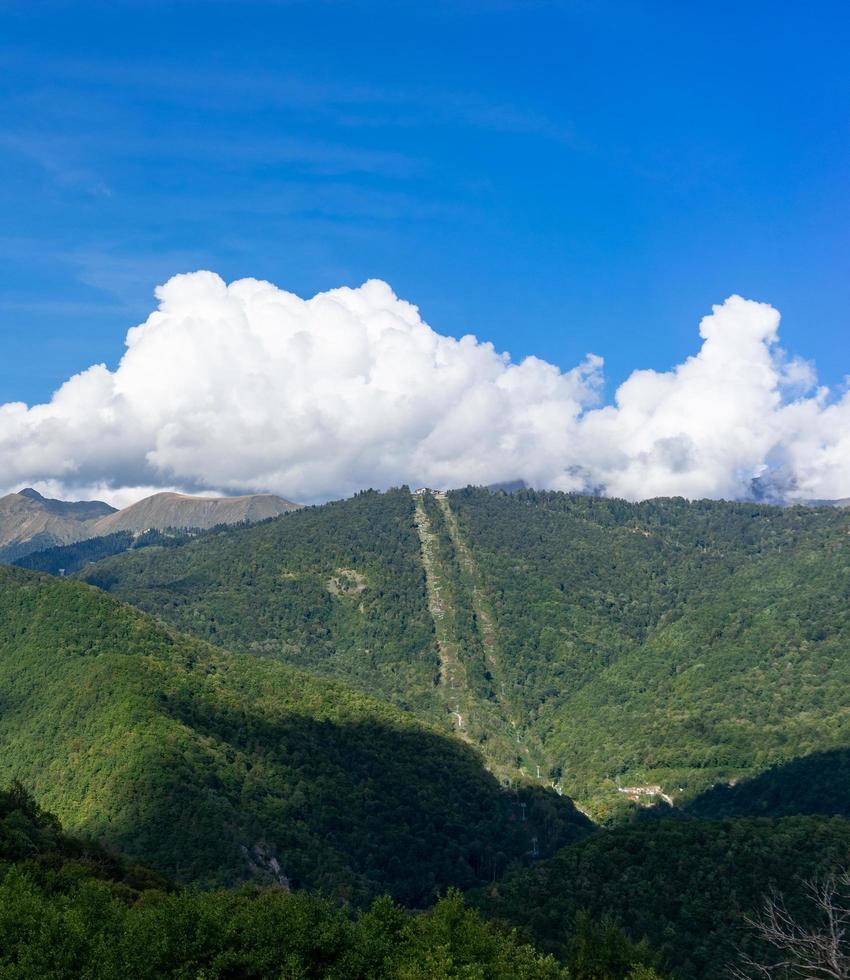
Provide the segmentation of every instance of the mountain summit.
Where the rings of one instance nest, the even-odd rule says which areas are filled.
[[[11,559],[35,550],[78,541],[91,535],[87,529],[94,522],[113,513],[116,509],[101,501],[86,501],[70,502],[46,498],[32,488],[26,488],[18,493],[13,493],[0,498],[0,559]]]
[[[206,529],[219,524],[254,523],[297,509],[298,505],[274,495],[263,494],[228,497],[197,497],[171,492],[160,492],[96,521],[92,529],[95,537],[123,530],[142,531],[150,529],[183,528],[195,528]]]

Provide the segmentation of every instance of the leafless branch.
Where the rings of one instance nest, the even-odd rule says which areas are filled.
[[[758,960],[745,952],[740,954],[738,963],[730,971],[734,980],[848,980],[850,976],[850,871],[846,871],[805,882],[805,888],[812,913],[812,927],[799,921],[789,912],[783,895],[773,893],[767,896],[758,915],[747,919],[747,923],[764,944],[776,951],[776,961]]]

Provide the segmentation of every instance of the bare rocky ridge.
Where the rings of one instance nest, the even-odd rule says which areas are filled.
[[[100,536],[124,530],[143,531],[150,529],[185,528],[207,529],[217,525],[245,522],[254,523],[297,509],[299,505],[270,494],[263,494],[229,497],[197,497],[162,491],[98,520],[91,526],[92,536]]]

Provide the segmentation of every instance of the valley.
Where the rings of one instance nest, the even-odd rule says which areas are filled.
[[[850,980],[850,369],[848,363],[849,5],[489,0],[0,1],[2,47],[0,376],[0,980]]]

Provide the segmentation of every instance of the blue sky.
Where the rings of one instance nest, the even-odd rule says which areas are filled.
[[[0,400],[42,401],[68,376],[94,362],[117,363],[127,328],[148,316],[154,286],[177,272],[209,267],[225,277],[260,276],[300,295],[383,277],[442,334],[474,333],[519,358],[532,352],[568,369],[590,350],[605,357],[609,391],[635,367],[667,368],[696,350],[698,319],[733,291],[781,309],[783,346],[815,361],[821,381],[837,385],[850,368],[850,186],[850,10],[843,3],[782,3],[428,2],[8,2],[0,3],[0,162]]]

